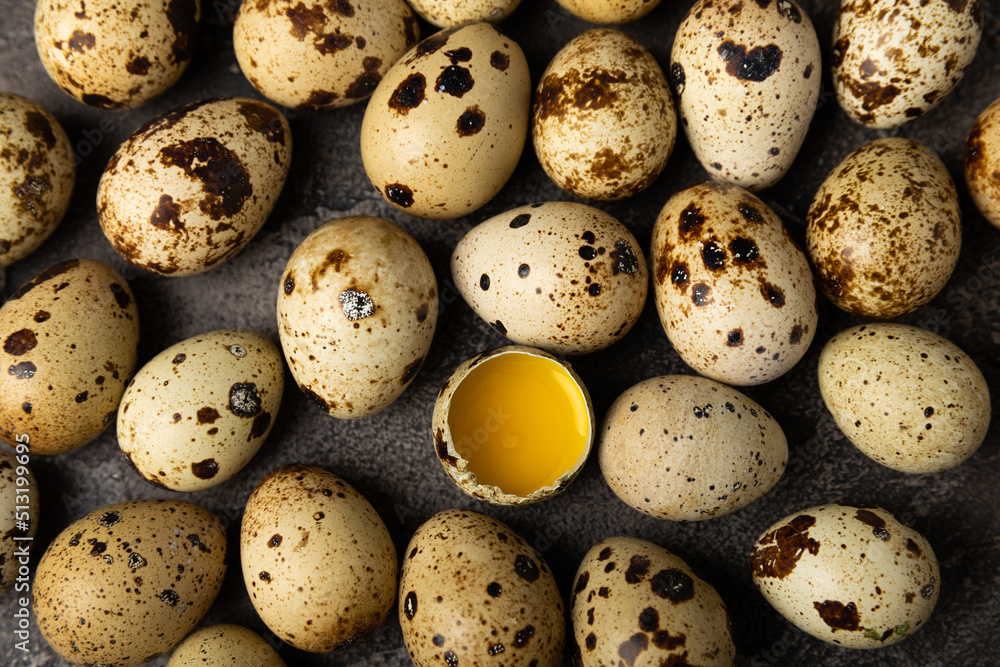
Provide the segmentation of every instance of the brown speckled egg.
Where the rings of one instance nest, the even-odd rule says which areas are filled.
[[[276,0],[272,2],[243,2],[236,18],[233,36],[234,48],[240,67],[253,86],[269,99],[283,106],[306,109],[328,109],[346,106],[367,98],[393,63],[418,41],[419,29],[414,14],[403,0],[337,0],[330,2],[315,0]]]
[[[546,202],[523,206],[492,217],[470,230],[459,242],[451,258],[452,275],[460,294],[479,316],[502,335],[519,344],[536,346],[558,354],[584,354],[604,349],[620,339],[631,329],[643,311],[648,288],[648,275],[644,257],[631,231],[611,215],[589,206],[571,202]]]
[[[997,99],[980,114],[971,130],[966,143],[964,166],[965,179],[970,193],[980,213],[994,226],[1000,228],[1000,99]]]
[[[819,386],[825,403],[841,430],[856,447],[872,459],[895,470],[912,473],[938,472],[960,464],[974,454],[986,436],[991,416],[989,389],[986,380],[973,360],[954,344],[938,335],[909,325],[890,323],[875,323],[846,329],[830,339],[824,347],[819,360]]]
[[[817,105],[822,77],[819,41],[808,15],[794,0],[744,2],[740,0],[699,0],[689,11],[678,29],[672,50],[670,76],[678,101],[678,109],[687,138],[698,160],[713,179],[733,183],[754,191],[773,185],[789,170],[802,144]]]
[[[266,221],[284,184],[291,158],[291,134],[286,118],[269,104],[245,98],[228,98],[196,102],[168,111],[139,127],[111,158],[101,178],[97,198],[99,220],[105,235],[117,252],[131,264],[162,275],[179,276],[203,272],[236,254],[252,239]]]
[[[385,524],[368,501],[349,484],[324,469],[301,465],[285,465],[271,471],[255,488],[246,505],[241,530],[241,557],[243,580],[255,609],[272,633],[298,649],[319,653],[345,650],[373,635],[395,606],[398,565],[396,550]]]
[[[233,624],[218,624],[201,628],[189,635],[174,651],[166,667],[184,667],[194,665],[201,667],[287,667],[285,663],[275,649],[258,634],[244,627]]]
[[[7,372],[0,372],[0,437],[13,446],[18,438],[29,437],[31,454],[56,454],[77,448],[93,440],[113,421],[126,385],[135,370],[139,335],[138,310],[131,290],[125,280],[109,266],[91,259],[68,260],[47,268],[15,291],[0,309],[0,340],[4,341],[0,361]]]
[[[399,227],[380,219],[364,216],[348,216],[327,223],[310,234],[292,254],[282,275],[277,304],[279,334],[286,361],[299,388],[330,416],[347,419],[364,417],[384,409],[396,399],[415,378],[429,350],[436,326],[438,307],[437,283],[429,260],[417,242]]]
[[[881,508],[830,504],[807,509],[787,517],[768,528],[754,544],[750,559],[753,581],[766,600],[788,621],[814,637],[848,648],[878,648],[894,644],[913,634],[927,621],[938,599],[941,577],[937,560],[928,542],[921,534],[899,522],[892,514]]]
[[[676,134],[676,115],[671,94],[664,75],[654,57],[636,40],[616,30],[595,29],[577,36],[559,51],[547,67],[538,86],[533,109],[532,135],[536,155],[548,175],[564,190],[579,197],[598,200],[618,200],[632,196],[649,186],[662,171],[672,151]]]
[[[137,107],[165,91],[178,80],[186,68],[195,50],[200,8],[200,0],[153,0],[125,3],[114,0],[41,0],[37,3],[34,24],[36,48],[47,74],[69,95],[85,104],[102,108]]]
[[[283,365],[280,351],[266,336],[248,330],[218,330],[190,338],[163,350],[142,367],[129,384],[122,399],[117,418],[117,440],[122,453],[144,479],[158,486],[178,491],[194,491],[219,485],[241,470],[257,452],[269,434],[281,402],[283,387]]]
[[[449,28],[458,26],[465,23],[482,21],[489,22],[498,22],[504,20],[517,8],[521,0],[410,0],[410,4],[419,15],[430,23],[440,28]]]
[[[8,266],[28,255],[41,245],[56,228],[67,210],[75,181],[74,156],[66,133],[54,117],[33,101],[10,93],[0,92],[0,211],[4,212],[0,219],[0,268]]]
[[[185,501],[149,499],[124,502],[96,510],[68,526],[50,543],[38,565],[33,584],[34,612],[41,634],[58,654],[70,663],[129,667],[149,662],[173,648],[197,625],[213,603],[221,587],[226,568],[226,538],[223,523],[207,509]]]
[[[659,5],[660,0],[557,0],[558,4],[565,10],[577,17],[590,22],[600,24],[621,24],[636,20],[646,15]]]
[[[521,155],[528,131],[531,85],[526,58],[518,45],[489,23],[474,23],[440,31],[418,44],[389,70],[368,102],[361,128],[361,155],[368,178],[385,199],[399,209],[423,218],[454,218],[471,213],[492,199],[512,175]]]
[[[678,375],[651,378],[634,385],[617,398],[608,410],[600,433],[599,460],[605,481],[620,499],[637,510],[659,518],[678,521],[698,521],[724,515],[748,505],[768,492],[780,479],[787,464],[788,448],[782,429],[770,414],[752,399],[724,385],[705,378]]]
[[[399,590],[399,619],[406,648],[414,664],[421,667],[503,664],[542,667],[556,667],[561,664],[565,632],[562,601],[552,573],[539,553],[506,525],[491,517],[470,511],[448,510],[435,515],[417,529],[406,548]]]
[[[658,314],[667,336],[684,361],[702,375],[731,385],[755,385],[770,381],[790,370],[805,353],[815,333],[817,320],[816,294],[808,261],[774,212],[758,198],[739,187],[706,182],[675,194],[662,209],[654,226],[651,263],[655,268],[654,291]]]
[[[961,240],[961,216],[956,189],[946,167],[932,151],[917,142],[902,138],[884,138],[867,143],[846,157],[827,177],[814,197],[807,216],[807,249],[816,273],[818,287],[838,307],[854,315],[887,319],[908,313],[931,300],[943,288],[958,262]]]
[[[965,69],[973,60],[982,34],[983,10],[979,0],[942,0],[914,2],[895,0],[873,3],[868,0],[843,0],[833,29],[832,74],[837,101],[852,120],[869,127],[886,129],[898,127],[937,106],[961,80]]]
[[[21,539],[36,536],[40,511],[40,495],[36,480],[28,465],[29,459],[27,438],[22,436],[17,446],[17,454],[0,450],[0,595],[12,586],[19,575],[19,567],[26,567],[27,563],[21,563],[18,554],[28,542]],[[28,582],[26,568],[21,575],[20,583]]]
[[[697,576],[681,558],[650,542],[632,537],[620,536],[606,539],[593,546],[585,555],[576,573],[570,605],[570,617],[573,629],[573,653],[575,664],[585,667],[615,666],[627,663],[633,667],[661,667],[673,665],[695,665],[731,667],[736,663],[736,653],[726,606],[714,587]]]

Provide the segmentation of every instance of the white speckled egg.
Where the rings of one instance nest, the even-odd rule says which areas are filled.
[[[561,7],[575,16],[590,22],[600,24],[619,24],[634,21],[646,15],[659,5],[660,0],[556,0]]]
[[[686,189],[673,196],[661,211],[654,226],[651,263],[655,268],[654,291],[658,313],[666,334],[682,359],[700,374],[731,385],[755,385],[770,381],[790,370],[805,353],[815,333],[817,320],[816,294],[808,261],[774,212],[758,198],[739,187],[706,182]]]
[[[736,653],[726,606],[714,587],[697,576],[683,560],[660,546],[634,537],[619,536],[601,540],[586,553],[575,575],[570,607],[574,645],[572,649],[575,663],[583,667],[594,667],[627,664],[637,667],[658,667],[687,664],[724,667],[736,664]]]
[[[163,275],[178,276],[203,272],[236,254],[255,236],[269,215],[286,179],[291,157],[291,134],[286,118],[269,104],[246,98],[227,98],[195,102],[166,112],[144,124],[112,156],[100,180],[97,199],[100,226],[116,251],[134,266]]]
[[[616,30],[596,29],[577,36],[558,52],[542,75],[534,102],[532,133],[535,152],[546,173],[564,190],[579,197],[598,200],[618,200],[632,196],[649,186],[663,170],[672,151],[676,134],[676,112],[664,74],[653,56],[635,39]]]
[[[890,0],[874,3],[869,0],[842,0],[833,30],[832,75],[838,102],[852,120],[869,127],[885,129],[898,127],[937,106],[961,80],[965,69],[974,58],[983,30],[983,10],[979,0],[953,0],[912,3],[905,0]]]
[[[940,590],[940,573],[937,560],[928,542],[921,534],[899,522],[892,514],[881,508],[828,504],[804,510],[785,518],[768,528],[755,543],[750,558],[753,581],[766,600],[788,621],[807,633],[825,641],[849,648],[878,648],[898,643],[921,627],[933,612]]]
[[[938,472],[960,464],[974,454],[986,436],[991,416],[991,404],[987,382],[974,361],[953,343],[931,332],[908,325],[891,323],[874,323],[847,329],[832,337],[823,348],[819,363],[819,385],[825,403],[841,430],[856,447],[872,459],[895,470],[912,473]]]
[[[201,628],[190,635],[175,649],[166,667],[183,667],[193,665],[200,667],[286,667],[286,664],[272,646],[256,633],[244,627],[233,624],[218,624]]]
[[[969,191],[980,213],[995,227],[1000,228],[1000,99],[997,99],[980,114],[970,132],[966,143],[964,163],[964,174]]]
[[[40,510],[40,493],[34,476],[28,465],[29,460],[27,439],[23,436],[17,446],[17,455],[7,451],[0,451],[0,595],[12,586],[18,578],[22,583],[30,580],[29,562],[21,562],[23,555],[17,553],[28,543],[18,538],[34,537],[37,532]],[[27,522],[26,529],[21,522]]]
[[[449,28],[472,22],[499,22],[508,17],[520,4],[520,0],[410,0],[410,4],[421,17],[438,28]]]
[[[389,203],[413,215],[426,218],[454,218],[474,212],[495,196],[511,176],[519,160],[528,132],[531,86],[527,62],[519,46],[490,23],[474,23],[440,31],[418,44],[393,66],[383,78],[367,105],[361,129],[361,155],[368,178]]]
[[[256,332],[243,330],[218,330],[190,338],[162,351],[141,368],[129,384],[122,399],[117,420],[117,440],[122,453],[144,479],[156,485],[177,491],[193,491],[208,488],[224,482],[242,469],[256,453],[269,434],[280,404],[283,390],[283,365],[280,351],[268,338]]]
[[[373,635],[395,606],[398,565],[396,550],[385,524],[368,501],[349,484],[324,469],[301,465],[285,465],[271,471],[255,488],[247,503],[241,527],[241,560],[244,583],[255,609],[270,630],[284,641],[301,650],[323,653],[345,650]]]

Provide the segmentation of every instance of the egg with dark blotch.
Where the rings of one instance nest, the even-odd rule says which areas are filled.
[[[521,0],[410,0],[409,4],[423,19],[440,28],[449,28],[472,22],[499,22],[507,18],[518,6]]]
[[[166,667],[181,667],[193,665],[204,667],[286,667],[286,664],[274,648],[258,634],[242,626],[225,623],[201,628],[189,635],[174,651]]]
[[[970,193],[980,213],[995,227],[1000,228],[1000,98],[991,104],[979,115],[968,136],[966,143],[964,162],[965,179]]]
[[[20,453],[16,457],[14,453],[0,450],[0,595],[13,585],[23,564],[18,559],[19,554],[37,533],[40,511],[40,495],[35,476],[28,465],[31,456],[22,448]],[[22,578],[20,582],[27,581]]]
[[[660,0],[556,0],[562,9],[577,17],[589,22],[599,24],[620,24],[634,21],[643,17],[659,5]]]

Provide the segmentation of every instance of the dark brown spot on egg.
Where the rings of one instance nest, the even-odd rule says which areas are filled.
[[[21,406],[23,412],[27,414],[31,414],[32,410],[32,406],[30,402],[23,402]]]
[[[495,322],[489,324],[495,330],[502,335],[506,336],[507,330],[503,323],[499,319]]]
[[[255,417],[262,411],[262,404],[260,396],[254,383],[234,383],[229,390],[229,396],[228,409],[235,415],[241,417]]]
[[[444,656],[444,660],[447,667],[457,667],[459,662],[457,655],[452,651],[450,650],[445,652]]]
[[[882,106],[892,103],[902,90],[893,84],[883,85],[877,81],[860,82],[842,72],[838,76],[838,81],[847,88],[855,98],[861,100],[861,106],[864,111],[870,112]],[[858,119],[865,124],[874,121],[874,116],[870,113],[862,116]]]
[[[472,57],[471,49],[467,47],[460,47],[460,48],[447,51],[444,54],[451,62],[454,66],[460,62],[468,62]]]
[[[789,338],[789,342],[792,346],[798,344],[801,340],[803,333],[803,326],[796,324],[793,328],[790,334]]]
[[[406,60],[406,64],[411,64],[417,60],[425,58],[434,53],[444,46],[450,37],[456,31],[453,29],[447,29],[438,32],[425,39],[418,44],[413,51],[412,55]]]
[[[197,138],[164,147],[160,151],[160,162],[166,166],[179,167],[189,177],[201,182],[203,192],[207,195],[199,203],[200,210],[214,220],[233,217],[242,209],[245,202],[254,193],[248,173],[238,157],[214,138]]]
[[[792,572],[800,559],[806,552],[815,555],[819,552],[820,543],[808,536],[808,529],[815,524],[815,519],[808,515],[799,515],[781,527],[764,535],[754,547],[751,557],[751,565],[754,576],[758,578],[769,577],[782,579]]]
[[[107,511],[99,517],[98,523],[103,527],[111,527],[120,522],[122,518],[120,513],[116,511]]]
[[[586,245],[579,248],[578,253],[581,258],[588,261],[595,259],[597,256],[597,251],[593,246]]]
[[[197,422],[199,425],[204,424],[213,424],[221,415],[215,408],[206,406],[199,409],[196,414],[197,418]],[[176,363],[176,356],[175,359],[175,364]]]
[[[783,290],[772,284],[766,282],[761,284],[760,291],[763,297],[773,306],[777,308],[782,308],[785,304],[785,296]]]
[[[385,187],[386,198],[395,205],[405,208],[412,206],[413,202],[413,192],[408,186],[398,183],[388,184]]]
[[[921,550],[917,544],[913,540],[908,538],[905,546],[908,552],[918,557],[922,554]]]
[[[355,15],[355,11],[349,0],[328,0],[327,5],[335,14],[349,18],[353,17]]]
[[[778,46],[773,44],[763,47],[758,46],[747,51],[746,46],[737,44],[730,40],[725,42],[718,47],[717,52],[726,62],[726,70],[728,74],[741,80],[759,82],[764,81],[776,71],[780,65],[782,58],[782,51]]]
[[[589,582],[589,572],[585,571],[579,576],[574,589],[574,594],[578,594],[584,590]]]
[[[275,534],[268,540],[267,545],[270,548],[275,548],[281,545],[283,539],[281,535]]]
[[[425,358],[421,357],[407,365],[404,371],[404,373],[401,379],[401,384],[405,386],[411,381],[412,381],[420,369]]]
[[[444,69],[438,77],[435,83],[435,88],[436,92],[446,94],[460,98],[462,97],[473,88],[475,82],[470,73],[469,69],[455,65],[450,65]]]
[[[21,329],[9,335],[4,342],[4,351],[9,354],[15,356],[20,356],[35,348],[37,344],[37,339],[35,334],[32,330],[26,329]]]
[[[151,64],[148,58],[144,56],[138,56],[131,59],[126,65],[126,69],[130,74],[142,76],[147,74]]]
[[[390,97],[388,104],[390,108],[402,115],[406,115],[410,109],[416,108],[425,99],[426,83],[426,79],[423,74],[415,73],[410,75],[399,84]]]
[[[640,612],[638,620],[640,629],[645,632],[653,632],[659,629],[659,618],[657,610],[652,607],[647,607]]]
[[[668,630],[659,630],[654,633],[653,638],[653,644],[662,650],[671,651],[684,646],[686,642],[686,635],[681,633],[675,636],[671,636]],[[666,665],[675,665],[679,667],[684,667],[688,664],[684,658],[686,653],[681,656],[670,656],[667,661]]]
[[[252,131],[263,135],[268,142],[284,145],[286,141],[284,127],[280,114],[271,107],[255,101],[241,100],[237,108],[247,127]]]
[[[796,24],[801,23],[802,19],[801,13],[795,3],[788,0],[779,0],[777,7],[779,15],[784,18]]]
[[[441,634],[435,634],[432,639],[432,643],[436,646],[440,647],[444,645],[445,639]]]
[[[670,275],[671,282],[680,290],[682,294],[686,292],[690,276],[688,267],[686,263],[675,261],[672,268]],[[658,270],[658,281],[663,282]]]
[[[648,574],[650,567],[650,562],[648,558],[637,555],[631,557],[629,566],[625,573],[625,581],[631,584],[636,584],[642,581],[644,577]]]
[[[167,194],[162,194],[159,199],[159,203],[153,211],[150,217],[150,223],[155,227],[159,229],[172,229],[175,231],[180,231],[184,229],[184,225],[180,220],[180,206],[174,203],[172,196]]]
[[[468,108],[461,114],[457,122],[457,131],[460,137],[464,137],[473,136],[482,130],[485,125],[486,117],[485,113],[476,105]]]
[[[69,49],[76,52],[81,53],[94,48],[96,44],[96,37],[91,33],[87,33],[78,29],[73,31],[67,42]]]
[[[648,648],[648,637],[642,633],[636,633],[619,645],[618,654],[622,661],[630,667],[634,665],[636,660],[640,654]]]
[[[691,202],[680,214],[679,232],[682,239],[686,239],[700,233],[703,224],[705,219],[701,212],[700,208]]]
[[[266,433],[271,421],[271,415],[267,412],[263,412],[253,420],[250,433],[248,436],[248,441],[261,437]]]
[[[284,294],[289,295],[293,293],[295,286],[295,282],[293,277],[290,275],[283,281],[283,288]]]
[[[667,599],[676,604],[684,602],[693,598],[694,594],[693,581],[688,575],[678,569],[670,568],[658,572],[650,579],[651,589],[654,594],[663,599]]]
[[[56,139],[49,121],[43,114],[36,111],[28,111],[25,115],[25,130],[30,133],[34,137],[43,141],[49,150],[54,148],[56,144]]]
[[[416,593],[414,591],[410,591],[404,598],[403,608],[404,614],[408,620],[412,620],[417,612],[418,606],[418,601]]]
[[[531,217],[532,216],[526,213],[524,214],[520,214],[517,216],[510,222],[509,227],[512,229],[517,229],[527,225]]]
[[[33,377],[37,369],[34,363],[28,361],[9,366],[8,374],[18,379],[29,379]]]
[[[338,97],[336,93],[329,91],[312,90],[303,104],[303,107],[313,109],[320,109],[332,105]]]
[[[49,312],[42,310],[38,310],[32,319],[37,323],[41,323],[47,321],[51,316]]]
[[[521,279],[526,278],[530,275],[530,267],[527,263],[522,263],[518,268],[518,275]]]
[[[258,576],[258,578],[266,583],[271,583],[271,575],[266,571],[261,571]]]
[[[686,76],[683,66],[679,63],[672,63],[670,69],[670,83],[674,93],[679,98],[683,93],[686,81]]]
[[[535,633],[535,629],[533,625],[527,625],[526,627],[516,632],[513,644],[514,648],[522,648],[526,646]]]
[[[727,335],[726,345],[729,347],[741,347],[744,342],[744,338],[742,329],[732,329]]]
[[[751,240],[741,237],[737,237],[730,242],[729,248],[734,264],[739,265],[747,265],[752,263],[759,258],[759,250],[756,244]]]
[[[114,100],[103,95],[95,94],[83,94],[81,98],[84,104],[98,108],[109,109],[114,109],[123,107],[124,103]]]
[[[209,458],[199,462],[193,462],[191,465],[192,473],[200,479],[211,479],[215,477],[218,471],[218,464],[214,459]]]
[[[714,299],[710,298],[711,288],[706,283],[700,282],[694,285],[692,289],[692,301],[696,306],[701,307],[708,305],[714,302]]]
[[[500,71],[506,71],[509,66],[509,56],[503,52],[497,51],[492,51],[490,58],[490,62],[491,66]]]
[[[487,592],[490,597],[495,598],[499,597],[502,593],[502,589],[501,585],[497,582],[491,582],[487,587]]]
[[[98,541],[96,538],[92,538],[87,541],[92,547],[90,554],[92,556],[99,556],[104,553],[107,549],[107,543]]]
[[[169,589],[165,589],[158,596],[160,600],[169,606],[174,607],[179,603],[180,599],[178,594],[176,591]]]
[[[129,295],[127,290],[122,286],[116,283],[111,283],[110,288],[116,302],[120,308],[125,309],[131,304],[131,298]]]
[[[716,272],[724,270],[725,266],[725,251],[714,241],[710,241],[705,243],[702,249],[702,257],[704,265],[708,270]]]
[[[530,558],[520,553],[515,559],[514,564],[515,573],[522,579],[530,583],[532,583],[538,579],[539,575],[539,571],[535,562]]]
[[[925,599],[930,599],[933,595],[935,590],[936,584],[936,579],[933,577],[931,577],[930,583],[926,586],[922,588],[920,592],[922,597]]]
[[[171,47],[173,62],[178,63],[188,61],[193,54],[198,23],[199,8],[197,0],[169,0],[166,13],[173,30],[174,41]]]
[[[872,527],[873,534],[881,540],[886,541],[890,539],[890,534],[887,528],[886,523],[883,519],[876,514],[868,510],[862,509],[858,509],[855,515],[855,519]]]
[[[376,88],[381,80],[382,76],[378,71],[379,67],[382,65],[382,61],[379,57],[369,56],[363,59],[362,65],[364,71],[355,78],[345,91],[345,97],[352,99],[360,99],[369,96]]]
[[[601,293],[601,288],[600,284],[596,283],[591,283],[588,287],[587,291],[590,296],[599,296]]]
[[[826,625],[834,630],[857,631],[860,626],[860,615],[854,603],[850,601],[846,606],[838,601],[827,600],[821,603],[817,601],[812,604]]]
[[[617,84],[628,82],[629,76],[625,71],[611,72],[599,67],[582,73],[574,68],[563,75],[549,74],[543,78],[535,101],[534,112],[535,120],[545,120],[552,117],[562,118],[568,109],[597,110],[608,107],[618,99]]]
[[[78,393],[75,397],[75,402],[79,404],[84,402],[88,400],[89,395],[89,391],[85,391]]]
[[[612,276],[617,275],[620,273],[631,275],[638,271],[639,265],[638,258],[632,246],[628,241],[622,239],[615,242],[615,249],[610,252],[609,258],[612,263]]]

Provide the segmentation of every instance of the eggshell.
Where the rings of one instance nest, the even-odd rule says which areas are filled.
[[[722,667],[736,665],[736,651],[731,634],[731,625],[725,604],[714,588],[695,574],[683,560],[660,546],[634,537],[619,536],[606,539],[593,546],[585,555],[576,573],[570,608],[573,636],[574,663],[583,667],[614,666],[626,661],[634,667],[655,667],[686,664]]]
[[[499,22],[508,17],[520,4],[520,0],[410,0],[410,4],[421,17],[438,28],[449,28],[472,22]]]
[[[200,667],[287,667],[285,663],[271,645],[254,632],[242,626],[231,624],[218,624],[199,629],[187,637],[176,649],[167,663],[167,667],[183,667],[187,665],[196,665]]]
[[[839,104],[852,120],[865,126],[882,129],[895,128],[922,115],[939,104],[961,80],[965,69],[973,60],[982,34],[983,10],[979,0],[944,1],[911,3],[906,0],[873,3],[867,0],[842,0],[834,26],[831,65],[834,87]]]
[[[99,218],[102,229],[116,251],[132,265],[163,275],[174,276],[198,274],[224,261],[240,251],[263,226],[284,184],[291,158],[291,134],[286,118],[271,105],[247,98],[226,98],[191,103],[159,115],[136,130],[111,158],[101,178],[97,198]]]
[[[23,547],[32,543],[22,539],[34,537],[37,532],[40,510],[39,489],[33,473],[27,464],[29,460],[25,444],[17,458],[12,452],[0,451],[0,595],[17,581],[30,582],[29,560],[24,559]]]
[[[57,454],[88,444],[113,422],[126,385],[135,370],[139,330],[138,311],[132,291],[125,280],[109,266],[95,260],[73,259],[48,267],[14,292],[0,309],[0,340],[4,340],[0,360],[8,372],[0,374],[0,438],[13,445],[28,436],[31,454]]]
[[[33,252],[50,236],[62,219],[68,207],[75,181],[74,156],[66,133],[55,118],[35,102],[11,93],[0,92],[0,208],[5,214],[0,218],[0,268],[8,266]]]
[[[969,134],[966,144],[964,162],[964,171],[967,187],[980,213],[995,227],[1000,228],[1000,99],[997,99],[980,114]]]
[[[634,21],[646,15],[659,5],[660,0],[557,0],[558,4],[565,10],[577,17],[590,22],[600,24],[619,24]]]
[[[195,627],[213,603],[221,587],[226,567],[226,541],[223,523],[208,510],[189,502],[151,499],[124,502],[97,509],[64,529],[48,546],[37,567],[33,588],[35,617],[42,636],[62,658],[74,664],[112,664],[123,667],[143,664],[170,650]]]
[[[281,353],[267,337],[253,331],[229,329],[210,332],[187,339],[162,351],[143,366],[129,384],[122,399],[117,420],[118,443],[122,453],[144,479],[159,486],[177,491],[194,491],[218,485],[240,471],[258,451],[270,432],[281,401],[283,386],[283,367]]]
[[[917,142],[902,138],[884,138],[867,143],[846,157],[827,177],[814,197],[807,216],[806,244],[820,290],[836,305],[850,314],[887,319],[908,313],[931,300],[943,288],[957,264],[961,245],[961,215],[955,186],[945,166],[933,152]]]
[[[565,632],[562,601],[553,576],[541,555],[505,524],[489,516],[457,509],[437,513],[418,528],[406,549],[399,590],[399,619],[406,648],[416,667],[447,665],[487,665],[501,661],[507,665],[555,667],[561,664]]]
[[[953,343],[931,332],[904,324],[875,323],[845,329],[830,339],[824,347],[819,360],[819,386],[825,403],[841,430],[860,451],[881,464],[899,471],[913,473],[939,472],[958,465],[973,455],[985,438],[992,417],[988,384],[974,361]]]
[[[629,197],[648,187],[663,170],[672,151],[676,134],[676,114],[665,76],[655,59],[638,41],[616,30],[596,29],[581,34],[564,46],[551,61],[538,84],[533,110],[532,136],[536,154],[544,170],[561,188],[578,197],[600,200],[617,200]]]
[[[793,0],[745,2],[741,0],[699,0],[688,12],[678,29],[672,50],[670,75],[682,124],[694,154],[713,179],[733,183],[754,191],[774,185],[790,168],[802,144],[817,105],[822,77],[818,37],[806,12]]]
[[[320,653],[345,650],[367,638],[378,629],[395,605],[398,564],[396,550],[385,524],[368,501],[345,481],[323,469],[301,465],[285,465],[271,471],[255,488],[246,505],[241,530],[241,559],[244,582],[256,611],[274,634],[298,649]]]
[[[451,259],[452,275],[459,293],[485,322],[515,343],[540,347],[556,354],[585,354],[604,349],[623,337],[639,319],[646,300],[648,281],[645,259],[633,234],[614,217],[590,206],[572,202],[547,202],[523,206],[492,217],[470,230],[457,244]]]
[[[750,558],[753,581],[767,601],[788,621],[814,637],[849,648],[879,648],[897,643],[920,628],[930,616],[939,595],[940,571],[931,546],[921,534],[899,522],[892,514],[881,508],[829,504],[811,508],[789,516],[768,528],[755,543]]]
[[[106,109],[139,106],[168,89],[180,78],[194,54],[201,3],[197,0],[152,0],[140,3],[125,3],[114,0],[92,0],[68,2],[61,0],[39,0],[36,6],[34,26],[36,48],[47,73],[67,94],[85,104]]]
[[[806,352],[815,333],[817,321],[816,294],[808,262],[775,213],[757,197],[737,186],[703,183],[678,192],[663,207],[654,226],[651,262],[655,269],[654,291],[658,314],[668,337],[681,358],[700,374],[731,385],[756,385],[775,379],[792,368]]]
[[[390,68],[367,104],[361,130],[361,155],[368,178],[390,204],[413,215],[426,218],[454,218],[471,213],[493,199],[513,173],[527,137],[531,87],[527,63],[519,46],[488,23],[474,23],[440,31],[421,42]]]

